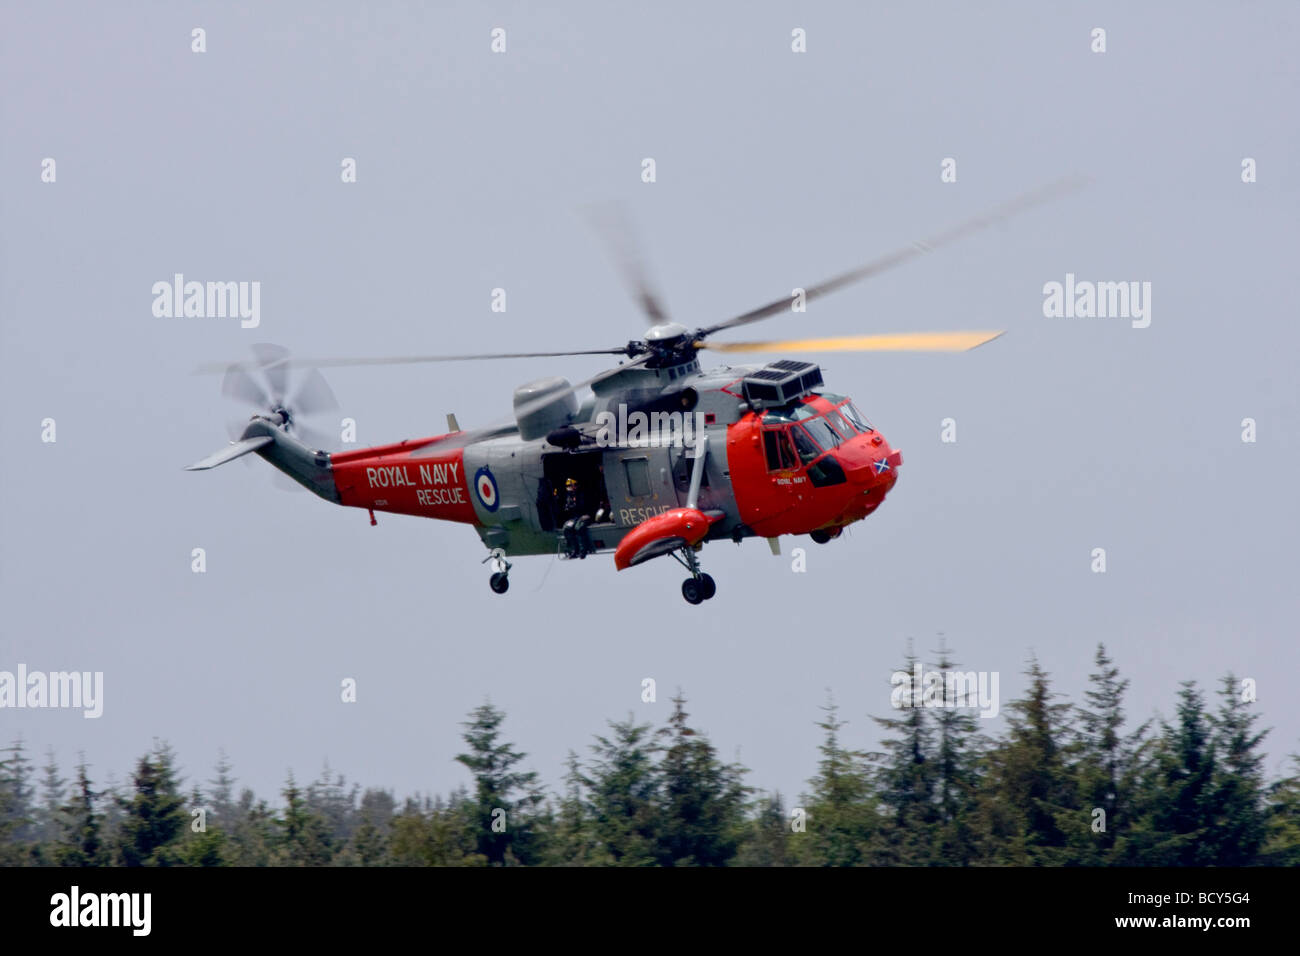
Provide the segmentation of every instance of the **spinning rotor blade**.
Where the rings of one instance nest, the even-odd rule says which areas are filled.
[[[958,332],[917,332],[886,335],[870,335],[755,342],[699,343],[698,347],[723,352],[914,351],[937,352],[955,352],[973,349],[1000,336],[1003,331],[962,331]]]
[[[228,397],[263,410],[271,405],[271,398],[264,387],[254,379],[245,366],[239,363],[224,365],[225,376],[222,383],[222,393]]]
[[[586,211],[588,220],[607,246],[616,267],[628,291],[654,326],[671,321],[662,297],[649,277],[647,261],[634,228],[623,204],[615,201],[590,205]]]
[[[292,365],[315,368],[330,368],[360,366],[378,366],[463,361],[545,357],[549,358],[588,355],[627,355],[627,346],[613,348],[569,351],[512,353],[486,353],[457,355],[405,356],[295,360]],[[229,369],[231,363],[206,363],[196,367],[195,374],[208,374]]]
[[[1088,182],[1084,177],[1068,177],[1010,200],[981,215],[968,220],[924,240],[920,240],[805,290],[805,301],[812,301],[846,286],[883,272],[944,245],[1005,220],[1016,214],[1078,189]],[[732,328],[778,314],[790,308],[791,300],[788,296],[717,324],[700,329],[697,335],[701,338],[725,329]]]
[[[251,347],[270,386],[272,399],[278,405],[286,400],[289,366],[289,351],[283,347],[267,343],[259,343]]]
[[[298,385],[292,398],[289,403],[300,415],[311,415],[334,411],[339,407],[334,395],[323,377],[315,367],[310,367]]]

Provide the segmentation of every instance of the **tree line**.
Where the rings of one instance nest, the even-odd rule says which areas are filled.
[[[854,750],[833,701],[823,707],[818,770],[796,802],[747,786],[745,768],[722,759],[708,737],[692,727],[680,693],[664,726],[612,720],[582,756],[570,750],[562,789],[549,793],[503,733],[504,713],[487,702],[467,715],[459,761],[470,780],[445,795],[398,798],[386,788],[363,788],[329,769],[303,786],[290,773],[275,807],[238,783],[224,754],[207,782],[184,785],[174,752],[163,742],[139,758],[125,785],[96,786],[83,762],[67,780],[51,755],[38,774],[20,740],[0,753],[0,864],[12,866],[486,866],[808,866],[907,865],[1183,866],[1300,865],[1300,757],[1290,776],[1266,780],[1257,713],[1230,674],[1211,699],[1191,681],[1181,684],[1172,715],[1129,728],[1123,705],[1127,682],[1100,644],[1084,700],[1070,704],[1052,691],[1049,676],[1031,660],[1026,695],[1008,704],[1006,728],[997,738],[983,735],[969,709],[905,705],[875,720],[883,736],[877,751]],[[939,670],[955,667],[941,651]],[[913,656],[902,670],[913,676]]]

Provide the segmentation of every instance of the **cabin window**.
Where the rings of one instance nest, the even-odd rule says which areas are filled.
[[[650,495],[651,491],[648,467],[648,458],[634,458],[623,460],[629,493],[630,497],[642,497]]]
[[[770,429],[764,431],[764,446],[768,470],[772,471],[789,470],[797,467],[796,460],[788,438],[784,430]]]

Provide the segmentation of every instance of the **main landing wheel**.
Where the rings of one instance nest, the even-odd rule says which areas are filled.
[[[686,601],[693,605],[697,605],[713,597],[716,593],[716,584],[713,578],[707,574],[702,574],[697,578],[693,577],[685,580],[682,585],[682,594]]]
[[[491,590],[497,594],[503,594],[508,590],[509,584],[508,577],[505,572],[495,572],[490,577],[489,582]]]
[[[704,590],[700,582],[693,578],[687,578],[682,585],[682,592],[683,596],[687,602],[693,605],[698,605],[705,599]]]

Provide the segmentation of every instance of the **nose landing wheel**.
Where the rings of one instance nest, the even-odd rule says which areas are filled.
[[[492,591],[497,594],[503,594],[508,590],[509,582],[507,573],[503,572],[494,572],[489,579],[489,584]]]

